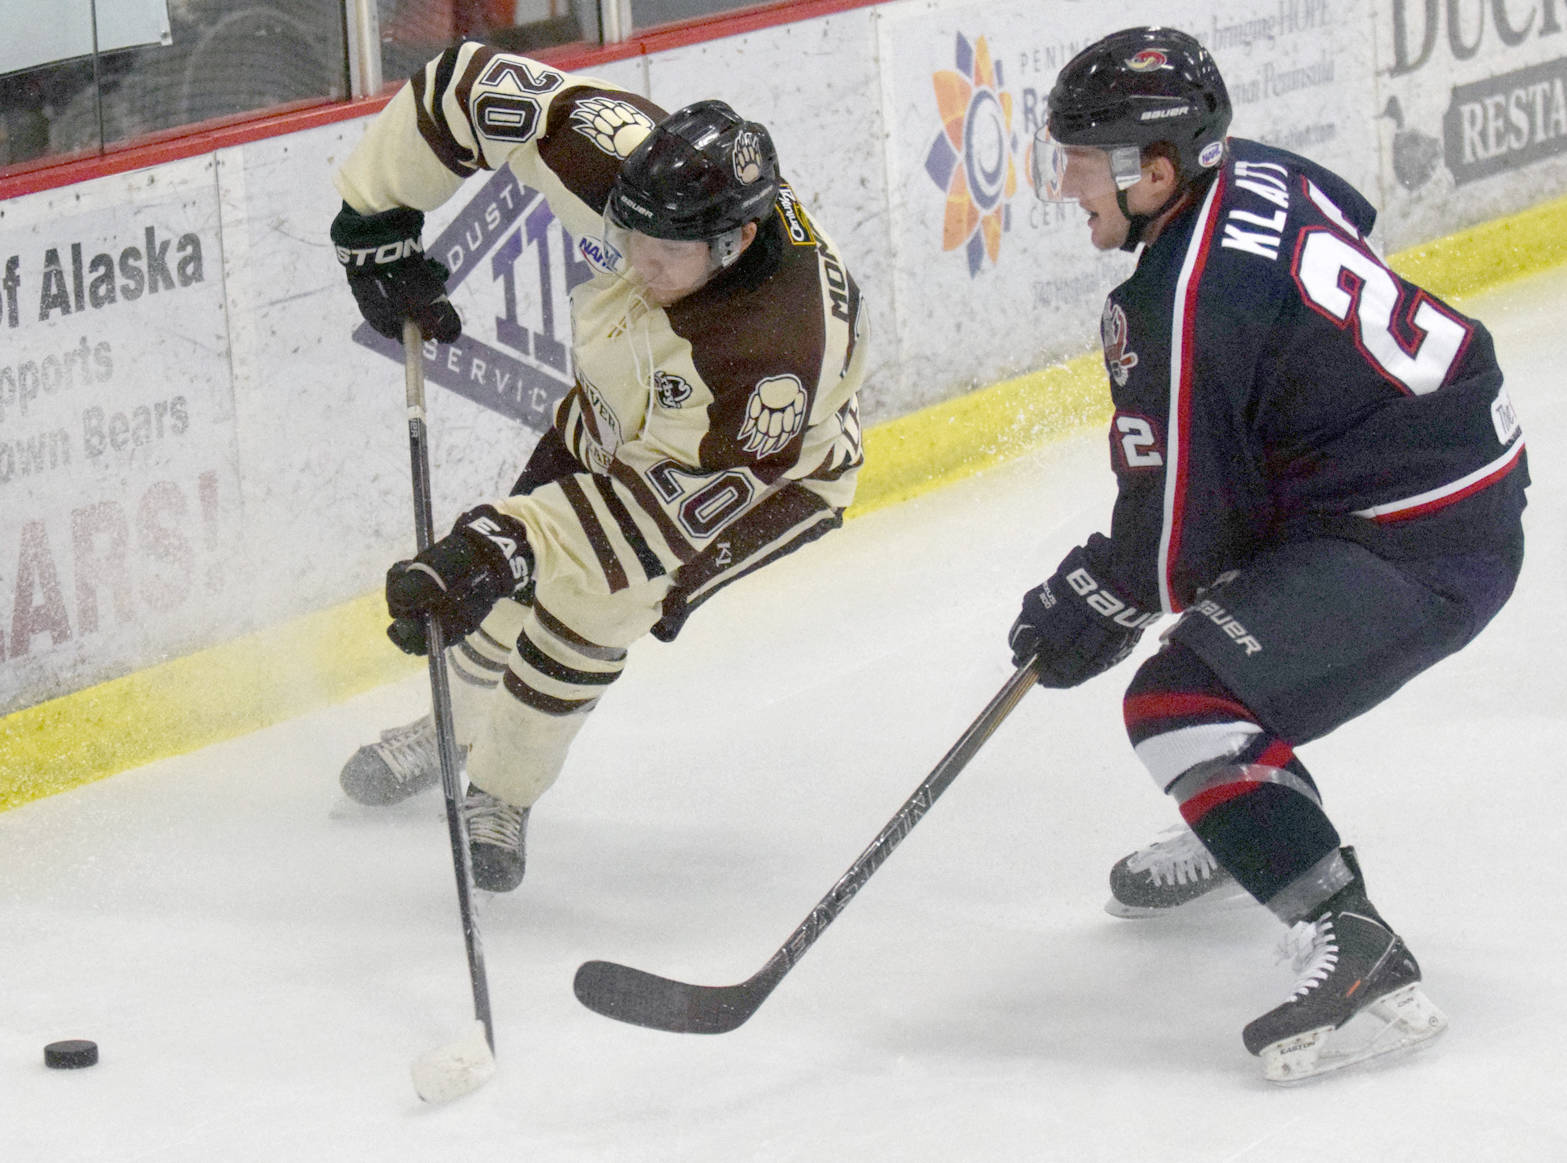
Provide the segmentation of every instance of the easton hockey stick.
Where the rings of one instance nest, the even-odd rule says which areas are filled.
[[[447,821],[476,1018],[466,1036],[423,1054],[411,1067],[416,1090],[422,1100],[439,1103],[464,1095],[486,1082],[495,1072],[493,1027],[482,948],[473,905],[473,886],[467,832],[460,806],[459,764],[444,651],[444,636],[435,617],[426,619],[427,659]],[[422,339],[418,324],[406,318],[403,324],[404,365],[417,550],[427,549],[434,540],[430,473],[426,425]]]
[[[599,1014],[636,1025],[673,1032],[717,1034],[733,1031],[752,1016],[769,995],[908,834],[1021,700],[1038,678],[1037,662],[1032,658],[1017,669],[992,700],[870,844],[760,970],[745,982],[728,986],[703,986],[676,981],[617,963],[595,960],[580,965],[573,984],[579,1002]]]

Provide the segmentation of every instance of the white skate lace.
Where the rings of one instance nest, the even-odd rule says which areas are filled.
[[[1171,838],[1159,841],[1136,852],[1127,858],[1127,870],[1132,873],[1147,872],[1155,886],[1162,883],[1181,884],[1211,878],[1218,866],[1213,857],[1190,829],[1181,828]]]
[[[383,733],[381,740],[369,746],[398,781],[405,783],[423,778],[439,766],[433,720],[427,716],[402,728],[395,728]]]
[[[482,792],[479,796],[471,796],[464,800],[463,808],[470,838],[473,842],[516,850],[520,845],[525,810]]]
[[[1336,967],[1339,959],[1339,950],[1331,918],[1325,917],[1316,922],[1296,922],[1281,940],[1278,949],[1278,962],[1291,962],[1292,970],[1300,975],[1289,1000],[1301,998],[1324,983]]]

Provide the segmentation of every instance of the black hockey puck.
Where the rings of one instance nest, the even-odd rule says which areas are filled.
[[[54,1069],[76,1069],[95,1065],[99,1059],[99,1051],[96,1043],[89,1040],[74,1039],[50,1043],[44,1047],[44,1060],[47,1067]]]

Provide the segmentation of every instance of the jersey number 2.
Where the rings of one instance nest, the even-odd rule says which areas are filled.
[[[1468,325],[1450,315],[1420,290],[1411,308],[1403,306],[1401,285],[1385,265],[1370,254],[1327,229],[1314,229],[1306,231],[1295,260],[1295,277],[1309,305],[1341,327],[1352,327],[1360,351],[1385,377],[1406,392],[1417,395],[1436,391],[1444,382],[1471,335]],[[1401,314],[1405,330],[1416,332],[1406,341],[1395,329],[1395,313]]]

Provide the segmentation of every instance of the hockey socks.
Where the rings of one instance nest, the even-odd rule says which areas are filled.
[[[1249,708],[1191,651],[1172,644],[1148,660],[1139,670],[1127,693],[1122,709],[1129,740],[1159,787],[1177,800],[1184,820],[1221,867],[1259,901],[1266,902],[1339,847],[1339,836],[1322,809],[1317,787],[1290,744],[1263,726]],[[1312,905],[1342,886],[1342,881],[1330,885]]]
[[[1320,895],[1294,906],[1294,910],[1315,905],[1345,884],[1349,877],[1340,868],[1317,869],[1317,865],[1338,851],[1340,836],[1323,811],[1313,783],[1291,753],[1282,767],[1266,761],[1283,758],[1288,748],[1276,742],[1255,762],[1210,763],[1192,769],[1175,781],[1168,791],[1179,803],[1182,816],[1221,866],[1258,900],[1269,903],[1287,887],[1317,871],[1321,884]]]

